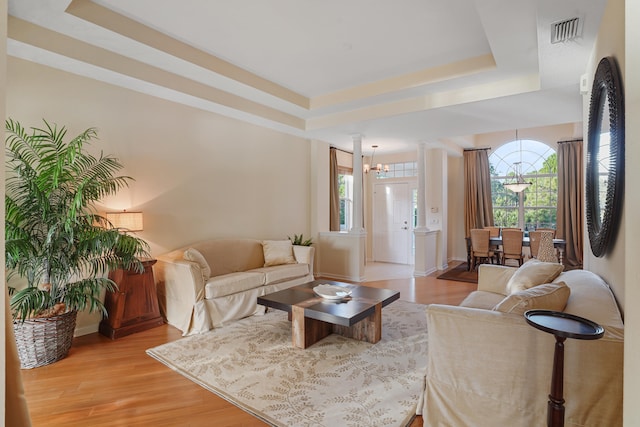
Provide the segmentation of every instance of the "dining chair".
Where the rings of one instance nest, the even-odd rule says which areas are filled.
[[[541,236],[543,232],[539,231],[535,230],[537,231],[530,231],[529,234],[529,239],[530,243],[529,247],[531,258],[537,258],[539,249]]]
[[[490,244],[490,249],[493,251],[496,258],[498,265],[500,262],[500,258],[502,253],[501,246],[501,245]],[[490,226],[486,226],[483,228],[490,231],[490,237],[500,237],[501,233],[501,229],[500,227]]]
[[[503,229],[502,234],[503,251],[502,256],[502,264],[505,265],[508,260],[513,260],[518,262],[518,266],[521,266],[523,262],[524,256],[522,252],[523,242],[523,233],[521,230]]]
[[[490,231],[490,237],[500,237],[500,233],[501,231],[500,227],[490,226],[485,226],[484,229]]]
[[[548,228],[536,228],[535,232],[536,231],[544,232],[542,231],[548,232],[552,232],[552,239],[555,238],[556,234],[556,229]]]
[[[556,255],[556,251],[554,247],[553,239],[554,233],[549,231],[540,231],[541,236],[540,237],[537,258],[540,261],[547,262],[558,263],[558,259]]]
[[[470,231],[471,235],[471,266],[470,270],[475,270],[476,265],[483,262],[488,262],[493,263],[495,253],[490,248],[490,231],[485,229],[473,229]]]

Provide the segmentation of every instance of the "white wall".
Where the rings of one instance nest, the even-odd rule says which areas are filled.
[[[328,202],[330,196],[329,183],[329,157],[330,148],[329,144],[321,141],[313,140],[311,143],[311,162],[310,166],[311,184],[310,196],[311,200],[311,219],[310,217],[311,226],[310,235],[314,237],[314,244],[318,241],[317,237],[320,232],[328,231],[330,226],[330,216]],[[315,258],[316,265],[318,261],[318,255]]]
[[[635,302],[640,301],[640,270],[637,265],[637,255],[640,251],[640,222],[637,218],[640,214],[640,197],[636,195],[635,185],[640,182],[640,170],[637,166],[640,162],[640,121],[636,119],[640,116],[640,51],[637,44],[640,39],[640,1],[625,1],[625,9],[625,45],[625,75],[626,147],[626,161],[625,178],[627,189],[624,202],[626,214],[625,231],[627,237],[625,241],[625,300],[629,302],[626,306],[625,315],[625,328],[624,425],[630,427],[640,425],[640,407],[637,403],[637,398],[640,394],[640,364],[638,356],[640,352],[640,310],[635,309]]]
[[[136,178],[131,187],[105,203],[108,209],[143,210],[145,229],[138,235],[150,243],[152,254],[156,255],[202,239],[229,237],[244,237],[262,239],[284,239],[295,234],[311,235],[311,205],[316,209],[317,200],[312,201],[310,166],[312,153],[309,141],[164,100],[14,58],[8,58],[7,115],[27,126],[41,126],[43,118],[69,128],[69,137],[89,127],[98,127],[99,148],[119,158],[126,165],[122,173]],[[78,330],[97,323],[99,316],[82,316],[78,319]]]
[[[42,125],[42,118],[70,127],[70,134],[91,126],[98,127],[101,149],[119,158],[125,165],[124,173],[136,179],[132,186],[106,202],[109,209],[143,210],[146,229],[139,235],[148,240],[155,255],[192,242],[213,237],[285,238],[294,233],[310,234],[310,176],[311,146],[309,141],[231,119],[14,58],[9,58],[9,81],[7,97],[7,115],[27,125]]]
[[[625,81],[624,22],[624,0],[610,0],[605,11],[592,57],[586,71],[588,78],[588,87],[591,88],[596,68],[600,59],[606,56],[614,56],[618,62],[623,82]],[[626,205],[623,210],[615,244],[609,253],[600,258],[593,256],[589,243],[589,239],[586,228],[584,234],[585,249],[584,254],[584,268],[597,273],[610,284],[623,311],[625,307],[625,229]],[[591,90],[583,97],[584,134],[587,135],[589,109]],[[587,152],[585,144],[585,166]],[[630,141],[628,135],[626,141]],[[629,164],[628,156],[626,163]]]
[[[589,79],[590,88],[598,62],[605,56],[614,56],[619,64],[622,77],[625,100],[625,192],[622,217],[619,226],[618,236],[610,253],[601,258],[594,257],[588,245],[585,249],[585,268],[595,272],[604,277],[611,286],[620,305],[624,309],[625,331],[624,385],[624,426],[633,427],[640,425],[640,408],[637,404],[637,397],[640,392],[640,362],[638,358],[640,351],[640,311],[636,309],[634,303],[640,299],[640,273],[637,267],[637,254],[640,249],[640,225],[637,218],[640,213],[640,199],[636,194],[635,186],[640,180],[640,169],[636,167],[640,160],[640,124],[637,119],[640,115],[640,52],[637,48],[637,42],[640,38],[640,5],[637,1],[609,0],[606,8],[590,63],[585,71]],[[590,93],[585,96],[583,105],[584,117],[588,117]],[[585,118],[584,130],[586,136],[588,123]],[[589,241],[585,230],[585,242]]]
[[[586,71],[588,78],[588,87],[591,88],[596,68],[601,58],[608,56],[614,56],[618,62],[623,82],[625,81],[624,0],[610,0],[607,4],[592,57]],[[623,203],[623,211],[615,244],[609,253],[600,258],[594,256],[589,245],[589,239],[586,228],[584,234],[585,249],[584,254],[584,268],[597,273],[607,281],[611,286],[623,311],[625,307],[625,222],[627,206]],[[587,134],[591,90],[583,97],[584,134]],[[627,181],[627,188],[632,188],[629,181]],[[585,166],[587,150],[585,144]],[[627,142],[632,141],[627,134]],[[625,162],[630,166],[629,158]],[[625,198],[630,193],[626,191]]]

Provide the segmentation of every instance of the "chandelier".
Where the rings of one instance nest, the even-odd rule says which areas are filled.
[[[522,175],[521,168],[522,164],[523,163],[519,162],[514,163],[514,168],[516,180],[515,182],[508,183],[504,183],[503,186],[508,189],[516,193],[519,193],[523,191],[527,188],[533,183],[529,182],[525,182]]]
[[[374,163],[374,159],[375,151],[378,146],[379,145],[372,145],[373,151],[371,158],[371,165],[367,164],[364,164],[363,169],[365,173],[369,173],[369,171],[375,171],[378,175],[382,172],[389,172],[389,167],[388,165],[384,165],[384,166],[380,163],[376,164]],[[376,166],[371,166],[374,165]]]
[[[509,183],[504,183],[503,186],[507,189],[513,191],[511,192],[520,193],[530,186],[533,183],[529,182],[525,182],[522,175],[522,141],[518,137],[518,131],[516,128],[516,139],[519,143],[520,153],[520,162],[514,162],[514,169],[516,181]]]

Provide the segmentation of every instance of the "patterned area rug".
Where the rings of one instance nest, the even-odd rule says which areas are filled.
[[[240,320],[204,334],[191,336],[147,350],[148,354],[188,378],[269,424],[276,426],[405,426],[411,424],[423,389],[426,370],[427,343],[426,306],[398,300],[383,309],[383,339],[374,345],[333,334],[304,350],[293,348],[291,344],[291,326],[284,311],[271,310],[263,316],[256,316]]]

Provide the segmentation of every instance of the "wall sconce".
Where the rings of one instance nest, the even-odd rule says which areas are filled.
[[[129,231],[143,231],[143,216],[142,212],[128,212],[125,210],[121,212],[107,212],[106,215],[107,220],[111,223],[114,228],[118,228],[125,229]]]

